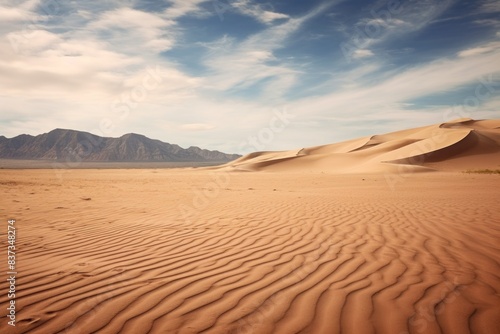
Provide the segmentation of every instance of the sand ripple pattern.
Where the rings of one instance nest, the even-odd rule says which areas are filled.
[[[428,176],[423,180],[411,178],[392,191],[381,177],[369,178],[322,176],[233,175],[229,186],[210,199],[210,203],[187,221],[179,215],[178,204],[191,202],[194,187],[203,188],[210,176],[203,173],[146,172],[133,176],[137,171],[112,172],[100,171],[88,176],[76,171],[66,177],[64,186],[58,186],[49,172],[43,173],[29,183],[21,183],[22,176],[10,175],[18,184],[5,189],[9,202],[19,223],[18,326],[14,329],[6,327],[6,294],[0,295],[1,327],[11,333],[287,333],[500,333],[500,238],[499,181],[493,176],[462,177],[453,188],[443,189],[451,180]],[[441,192],[423,191],[432,186],[441,187]],[[0,291],[6,291],[6,282],[0,282]],[[5,239],[2,233],[2,252],[5,248]],[[483,187],[473,186],[482,181]]]

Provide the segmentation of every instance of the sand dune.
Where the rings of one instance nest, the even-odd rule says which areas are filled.
[[[295,172],[305,171],[335,173],[359,173],[390,172],[403,169],[408,172],[433,171],[463,171],[469,169],[483,169],[487,168],[496,169],[500,166],[500,120],[484,120],[460,119],[454,121],[435,125],[357,139],[341,143],[281,152],[258,152],[247,155],[225,165],[221,168],[225,170],[248,171]]]
[[[208,171],[156,170],[69,170],[61,178],[52,170],[4,170],[0,175],[2,217],[17,218],[18,234],[17,327],[6,326],[7,281],[0,281],[0,327],[3,333],[256,333],[388,333],[498,333],[500,326],[500,211],[498,207],[500,179],[497,175],[438,174],[411,174],[393,190],[381,176],[256,173],[212,173]],[[275,154],[274,159],[291,159],[295,156],[321,154],[332,150],[364,153],[391,142],[390,147],[406,147],[391,134],[342,145]],[[0,258],[5,260],[6,240],[3,231],[0,240]],[[425,129],[407,133],[408,141],[430,130]],[[469,135],[464,132],[453,138],[458,142]],[[480,139],[477,145],[488,148],[490,142]]]

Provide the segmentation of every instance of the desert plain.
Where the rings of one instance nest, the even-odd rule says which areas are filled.
[[[8,281],[0,281],[0,325],[3,333],[285,333],[454,333],[500,333],[500,175],[462,172],[473,164],[498,164],[498,160],[488,159],[498,142],[498,129],[490,123],[478,123],[490,126],[484,130],[467,130],[460,125],[444,126],[452,141],[436,150],[428,164],[433,167],[446,166],[448,171],[429,171],[431,167],[391,168],[381,171],[374,155],[386,154],[420,141],[418,133],[428,134],[429,128],[402,134],[414,140],[391,136],[350,142],[347,146],[322,147],[283,153],[264,153],[248,156],[220,168],[152,169],[5,169],[0,171],[1,217],[0,259],[6,259],[7,219],[15,219],[17,232],[16,327],[7,326]],[[354,173],[330,173],[321,171],[327,163],[328,150],[362,166]],[[296,168],[309,158],[311,169]],[[457,142],[462,153],[447,154],[446,147],[457,151]]]

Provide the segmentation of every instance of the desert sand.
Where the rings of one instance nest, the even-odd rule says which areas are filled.
[[[498,168],[498,133],[497,122],[465,122],[380,136],[290,153],[257,153],[217,169],[127,169],[23,170],[5,169],[0,171],[1,211],[0,259],[5,273],[7,219],[17,219],[17,256],[16,327],[7,326],[7,281],[0,281],[0,327],[3,333],[263,333],[454,333],[500,333],[500,176],[457,172],[470,168]],[[415,148],[403,148],[423,140],[438,128],[449,133],[434,150],[430,145],[419,165],[408,165]],[[359,167],[358,174],[345,172],[349,163]],[[465,141],[466,145],[452,155],[449,150]]]
[[[311,171],[341,174],[372,173],[378,172],[389,173],[400,173],[434,171],[459,171],[482,168],[497,169],[500,165],[500,120],[474,120],[469,117],[439,124],[394,132],[382,135],[374,135],[334,144],[277,152],[256,152],[226,164],[225,170],[287,172]]]
[[[391,188],[383,175],[345,176],[318,174],[294,174],[250,173],[212,174],[206,171],[144,170],[70,170],[60,178],[51,170],[6,170],[1,172],[2,218],[17,218],[18,236],[18,262],[17,327],[6,326],[6,292],[0,295],[1,328],[4,333],[199,333],[497,333],[500,326],[500,208],[500,175],[428,173],[407,175]],[[2,233],[0,258],[6,258],[5,233]],[[7,292],[7,284],[2,279],[0,291]]]

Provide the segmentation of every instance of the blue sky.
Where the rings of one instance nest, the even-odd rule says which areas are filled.
[[[442,122],[462,117],[479,118],[500,118],[500,0],[455,1],[451,0],[315,1],[282,0],[276,1],[238,0],[86,1],[35,0],[23,1],[0,0],[0,134],[10,137],[23,133],[36,135],[57,128],[69,128],[111,137],[133,132],[186,147],[193,145],[229,152],[242,153],[259,150],[283,150],[330,143],[362,136]]]

